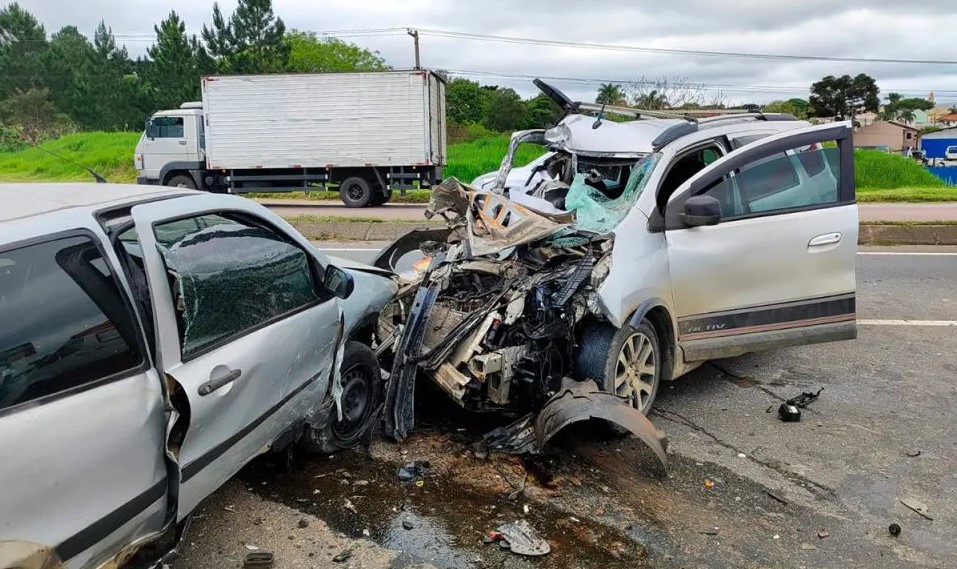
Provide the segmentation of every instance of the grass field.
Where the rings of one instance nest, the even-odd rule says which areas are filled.
[[[90,175],[80,167],[48,154],[41,148],[92,168],[112,182],[134,182],[136,174],[132,164],[133,150],[139,137],[138,133],[114,133],[92,132],[74,134],[40,145],[41,149],[33,148],[17,152],[0,152],[0,181],[15,182],[60,181],[90,181]],[[862,150],[855,153],[857,196],[861,202],[881,201],[888,202],[903,201],[914,202],[957,201],[957,186],[948,186],[913,160],[877,151]],[[509,136],[500,135],[475,141],[450,145],[445,175],[467,182],[484,173],[497,170],[508,145]],[[524,165],[542,153],[541,147],[523,144],[516,157],[515,164]],[[419,203],[428,201],[428,191],[410,191],[405,197],[395,196],[393,201]],[[309,194],[310,199],[338,199],[338,192],[316,191]],[[263,194],[263,197],[304,198],[304,193]]]

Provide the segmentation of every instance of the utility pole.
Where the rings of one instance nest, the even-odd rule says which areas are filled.
[[[421,69],[420,62],[419,39],[419,31],[409,28],[407,32],[414,40],[414,58],[415,62],[414,69]]]

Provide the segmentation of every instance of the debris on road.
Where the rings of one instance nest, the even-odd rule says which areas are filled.
[[[782,422],[799,422],[801,419],[801,411],[797,406],[787,403],[780,404],[778,411],[778,416]]]
[[[891,523],[888,528],[889,534],[895,537],[899,536],[901,532],[901,526],[896,523]]]
[[[266,551],[254,551],[246,554],[243,564],[243,569],[255,569],[272,567],[274,562],[274,554]]]
[[[428,473],[431,467],[430,461],[425,460],[416,460],[401,467],[398,471],[398,476],[400,480],[405,482],[412,481],[418,481],[424,478]]]
[[[918,449],[918,450],[906,452],[906,456],[911,458],[918,457],[921,455],[921,450]]]
[[[402,527],[406,530],[410,530],[414,529],[414,525],[411,521],[406,519],[402,521]]]
[[[355,506],[349,499],[345,499],[344,504],[344,508],[355,514],[358,514],[357,508]]]
[[[830,535],[829,531],[822,529],[817,532],[817,534],[820,539],[824,539],[830,536]]]
[[[298,527],[301,529],[307,528],[309,525],[309,521],[304,518],[300,518],[298,522]]]
[[[707,478],[704,482],[704,486],[706,489],[710,489],[714,487],[714,485],[715,485],[713,481]]]
[[[909,499],[899,498],[900,503],[906,507],[929,521],[933,521],[935,519],[927,514],[928,507],[924,504],[915,500]]]
[[[519,520],[512,523],[503,525],[496,529],[500,536],[499,545],[517,554],[527,556],[541,556],[550,553],[551,549],[549,542],[540,537],[527,521]]]
[[[817,546],[814,545],[809,543],[802,543],[801,545],[801,549],[806,551],[810,551],[817,550]]]
[[[765,490],[765,493],[770,497],[776,501],[784,505],[785,505],[789,504],[787,500],[779,496],[770,490]]]
[[[351,558],[352,554],[352,549],[346,549],[341,552],[333,557],[332,561],[336,563],[341,563]]]

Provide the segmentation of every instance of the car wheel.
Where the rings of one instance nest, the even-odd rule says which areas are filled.
[[[315,427],[311,439],[312,447],[322,453],[329,453],[354,447],[362,441],[374,425],[378,409],[381,404],[383,388],[380,369],[374,351],[360,342],[350,341],[345,346],[340,372],[342,412],[341,420],[334,405],[324,426]]]
[[[342,201],[347,207],[356,208],[366,207],[373,199],[373,193],[371,185],[367,180],[359,177],[349,177],[340,184],[340,197]]]
[[[602,389],[628,399],[633,407],[645,414],[649,412],[657,394],[660,382],[663,356],[656,331],[647,319],[643,319],[636,329],[627,324],[618,330],[608,324],[594,325],[586,328],[582,338],[582,350],[576,361],[576,372],[580,379],[594,379]]]
[[[196,185],[194,181],[191,176],[185,175],[177,175],[169,179],[166,184],[167,186],[174,187],[190,189],[196,189]]]

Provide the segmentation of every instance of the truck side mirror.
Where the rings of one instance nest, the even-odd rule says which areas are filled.
[[[687,199],[684,206],[684,212],[679,214],[679,216],[685,225],[690,226],[717,225],[720,221],[721,217],[721,209],[720,202],[712,196],[704,195],[697,195]]]
[[[145,131],[146,135],[149,140],[154,140],[155,138],[156,131],[152,120],[147,120],[145,124]]]

